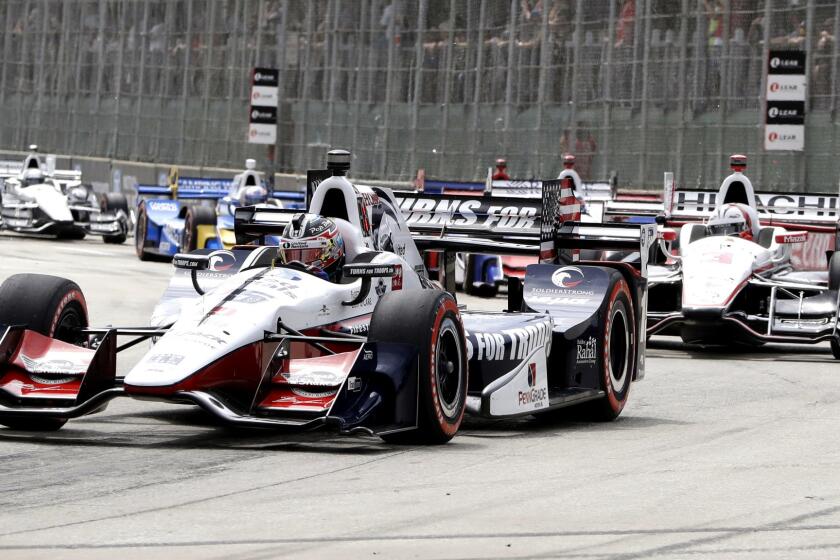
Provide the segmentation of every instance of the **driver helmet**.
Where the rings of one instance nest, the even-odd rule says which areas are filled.
[[[268,196],[267,190],[264,187],[257,185],[247,186],[241,189],[239,195],[239,204],[242,206],[249,206],[267,202]]]
[[[309,271],[332,282],[338,281],[340,273],[345,261],[345,248],[342,236],[333,220],[319,215],[302,213],[295,215],[284,230],[281,243],[281,259],[286,263],[297,261],[309,267]]]
[[[42,171],[38,168],[29,168],[24,171],[21,182],[23,187],[27,187],[32,185],[39,184],[44,182],[44,175]]]
[[[721,206],[717,209],[712,217],[707,221],[707,230],[710,235],[733,235],[752,240],[752,219],[745,205],[738,203],[729,203]]]

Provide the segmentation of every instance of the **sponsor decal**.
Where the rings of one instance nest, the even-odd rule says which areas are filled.
[[[497,360],[523,360],[540,347],[545,347],[547,356],[550,350],[551,338],[551,323],[545,322],[527,326],[503,330],[499,332],[466,332],[468,360],[492,361]]]
[[[377,295],[377,296],[382,297],[385,293],[387,290],[386,284],[382,278],[379,278],[375,287],[375,291]]]
[[[327,306],[326,304],[323,304],[319,310],[318,312],[318,316],[320,317],[324,317],[330,315],[330,311]]]
[[[597,342],[595,338],[590,336],[588,339],[577,339],[576,344],[577,344],[576,361],[577,364],[594,364],[597,358]]]
[[[795,195],[768,193],[755,193],[760,202],[758,212],[761,216],[796,216],[814,218],[835,218],[840,216],[840,204],[837,196],[827,195]],[[716,209],[717,192],[687,191],[677,191],[676,196],[675,213],[683,215],[706,215]]]
[[[543,406],[548,397],[547,392],[547,387],[537,387],[537,367],[536,363],[528,363],[528,376],[527,380],[529,389],[525,391],[518,391],[518,402],[519,406],[526,406],[530,405],[539,408]]]
[[[256,304],[265,302],[271,300],[272,296],[263,293],[251,291],[237,293],[231,301],[244,304]]]
[[[228,342],[223,338],[209,333],[197,331],[183,333],[179,337],[182,341],[189,344],[195,344],[204,346],[210,349],[215,349],[225,345]]]
[[[579,306],[583,306],[590,302],[590,298],[582,297],[550,296],[544,295],[533,295],[528,298],[528,301],[537,304],[552,306],[560,306],[564,305]]]
[[[393,291],[400,290],[403,288],[403,284],[402,265],[395,265],[395,272],[391,279],[391,287]]]
[[[236,263],[236,259],[232,251],[220,250],[210,253],[209,258],[209,269],[213,271],[225,271],[231,269]]]
[[[148,363],[165,365],[174,366],[179,365],[183,361],[184,357],[183,355],[174,354],[168,353],[162,354],[156,354],[149,357],[147,361]]]
[[[74,375],[80,375],[86,372],[88,365],[67,360],[60,359],[44,360],[33,358],[21,353],[20,359],[29,373],[65,374]],[[49,380],[48,383],[63,382],[63,380]],[[38,381],[44,384],[45,381]]]
[[[357,392],[361,390],[362,384],[361,378],[353,376],[347,379],[347,390],[351,392]]]
[[[406,253],[406,245],[404,244],[399,244],[394,247],[394,252],[399,256],[404,257]]]
[[[554,285],[563,288],[574,288],[583,282],[585,278],[583,273],[578,267],[568,266],[556,270],[552,275],[551,280]]]
[[[433,198],[397,198],[407,223],[411,225],[425,225],[476,226],[518,229],[533,229],[537,227],[536,222],[540,214],[538,206],[524,203],[517,206],[508,206],[496,205],[486,201],[466,198],[457,200]]]
[[[150,211],[154,211],[177,212],[179,208],[178,202],[170,201],[160,201],[151,200],[144,202]]]
[[[372,360],[373,358],[373,351],[368,349],[365,349],[363,353],[363,360]]]
[[[800,232],[802,233],[790,234],[786,234],[782,236],[782,243],[802,243],[808,240],[808,236],[806,232]]]

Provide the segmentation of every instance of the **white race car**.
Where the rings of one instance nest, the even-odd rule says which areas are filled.
[[[60,238],[81,239],[87,234],[100,235],[105,243],[122,243],[126,240],[129,227],[129,212],[125,196],[119,193],[106,193],[100,197],[95,194],[91,187],[81,182],[81,173],[77,171],[65,171],[52,169],[41,161],[36,146],[30,146],[31,152],[20,166],[5,164],[0,171],[2,183],[0,190],[0,227],[21,233],[55,235]]]
[[[805,343],[830,342],[835,357],[840,358],[840,341],[837,330],[840,278],[840,254],[832,254],[826,270],[796,270],[792,263],[792,247],[808,242],[809,231],[792,230],[760,217],[761,206],[750,181],[742,172],[746,165],[745,156],[732,156],[733,173],[724,180],[717,194],[715,210],[702,222],[696,222],[696,217],[671,213],[659,222],[681,226],[679,231],[665,229],[660,233],[665,262],[650,267],[649,283],[648,334],[679,334],[685,342],[705,344],[760,344],[766,342]]]

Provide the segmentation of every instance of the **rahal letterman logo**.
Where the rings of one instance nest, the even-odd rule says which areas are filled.
[[[587,339],[577,339],[577,350],[576,363],[593,363],[596,361],[597,351],[597,345],[595,337],[590,337]]]
[[[551,280],[554,285],[563,288],[573,288],[584,282],[584,275],[580,268],[568,266],[556,270],[552,275]]]
[[[530,388],[526,391],[518,391],[518,402],[520,406],[531,406],[538,408],[544,406],[547,399],[547,387],[537,388],[537,370],[536,363],[528,363],[528,374],[527,381]]]

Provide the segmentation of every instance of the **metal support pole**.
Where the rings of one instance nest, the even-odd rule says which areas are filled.
[[[552,162],[557,155],[551,150],[545,155],[539,147],[542,143],[540,131],[544,130],[544,108],[546,101],[546,91],[551,54],[550,49],[551,42],[549,37],[548,16],[552,8],[552,0],[545,0],[544,4],[541,28],[540,59],[538,77],[537,106],[537,116],[533,136],[536,140],[538,164],[537,172],[541,176],[553,176],[558,166],[552,166]],[[543,169],[543,154],[549,162],[549,168],[547,172]],[[528,167],[534,169],[533,164]],[[550,142],[545,144],[551,146]]]
[[[86,151],[86,155],[93,155],[98,144],[98,136],[100,132],[104,132],[100,118],[103,113],[101,105],[104,76],[104,71],[106,64],[104,52],[105,36],[106,0],[99,0],[99,6],[98,29],[98,51],[97,55],[98,61],[94,111],[96,124],[100,126],[95,126],[97,132],[93,134],[94,140],[93,144],[89,144],[90,148]]]
[[[509,143],[509,131],[512,117],[514,60],[516,35],[516,23],[518,19],[518,9],[519,3],[515,0],[511,0],[510,7],[510,11],[511,15],[509,20],[508,33],[507,67],[505,97],[503,153],[507,155]]]
[[[278,169],[277,161],[284,130],[282,114],[283,104],[285,100],[286,83],[288,70],[287,63],[287,30],[289,9],[288,0],[282,0],[281,16],[281,20],[277,34],[277,56],[276,65],[279,74],[277,112],[277,139],[274,145],[274,158],[273,167],[271,171],[272,185]]]
[[[184,154],[185,140],[187,128],[187,111],[189,103],[189,86],[192,62],[191,58],[192,46],[193,1],[194,0],[186,0],[187,12],[186,27],[185,54],[181,95],[182,108],[181,113],[181,124],[178,145],[178,162],[184,161]]]
[[[362,69],[365,49],[362,47],[366,44],[369,52],[373,52],[372,41],[372,32],[374,19],[373,10],[368,13],[372,0],[362,0],[361,27],[358,34],[357,51],[357,59],[356,63],[359,70],[356,72],[355,79],[354,120],[353,125],[352,148],[357,154],[359,150],[359,132],[361,124],[362,103],[363,95],[363,81],[362,77],[366,74]],[[366,73],[370,75],[370,70]]]
[[[423,67],[425,59],[425,54],[423,43],[425,36],[425,29],[428,10],[428,0],[420,0],[418,8],[417,25],[417,36],[415,46],[415,58],[414,87],[412,103],[411,124],[410,165],[409,172],[412,173],[416,172],[418,167],[417,158],[417,129],[419,125],[419,113],[420,101],[422,96],[423,80]]]
[[[645,173],[647,161],[648,110],[649,84],[649,65],[651,33],[651,0],[644,0],[644,26],[643,49],[642,74],[641,105],[641,117],[639,143],[640,151],[638,159],[639,163],[637,187],[642,188],[645,186]]]
[[[607,177],[610,172],[609,166],[610,162],[612,111],[614,102],[612,90],[612,78],[614,70],[614,48],[615,36],[616,2],[609,1],[609,15],[607,49],[606,65],[603,69],[604,76],[603,83],[603,115],[600,156],[601,154],[601,166],[600,177]]]
[[[772,12],[772,2],[768,0],[765,4],[764,17],[762,58],[761,61],[762,77],[760,94],[761,98],[761,110],[758,115],[759,120],[758,125],[758,151],[760,163],[757,167],[756,172],[757,181],[754,183],[761,189],[766,190],[767,186],[763,183],[764,173],[764,168],[766,164],[767,156],[764,149],[765,125],[765,117],[767,109],[767,99],[766,95],[767,85],[767,68],[769,52],[770,33]]]
[[[141,159],[140,146],[141,121],[143,121],[143,107],[145,80],[145,73],[146,53],[149,47],[148,34],[149,28],[148,24],[149,20],[149,0],[143,1],[143,10],[142,27],[139,34],[140,40],[137,45],[140,51],[139,56],[139,63],[137,89],[137,96],[134,119],[134,125],[132,157]]]
[[[680,46],[677,83],[678,93],[678,110],[680,122],[677,131],[676,152],[674,161],[670,164],[675,170],[675,184],[680,186],[685,184],[683,161],[683,153],[685,140],[687,96],[686,79],[686,66],[688,47],[688,20],[689,0],[681,0],[681,5],[679,40]]]
[[[389,159],[390,123],[390,119],[393,100],[393,92],[394,86],[393,79],[396,47],[395,43],[396,23],[396,15],[390,18],[386,34],[388,42],[386,82],[385,101],[383,121],[383,144],[382,148],[379,168],[380,176],[386,176],[387,172],[387,163]]]
[[[808,0],[806,10],[806,28],[805,49],[806,53],[805,78],[805,84],[812,84],[811,77],[814,60],[814,52],[813,45],[814,41],[815,7],[815,0]],[[808,151],[806,149],[796,155],[796,159],[799,160],[799,177],[800,192],[808,192]],[[807,116],[810,112],[811,106],[809,88],[806,88],[805,107],[806,122],[805,131],[805,147],[810,146],[808,141],[809,135],[807,129]],[[836,43],[837,37],[834,38]]]
[[[724,12],[722,26],[723,24],[723,49],[718,63],[720,72],[718,88],[719,102],[718,114],[719,119],[716,158],[716,164],[718,169],[723,169],[722,165],[724,161],[724,144],[726,136],[726,129],[728,122],[728,103],[727,92],[729,89],[729,66],[731,62],[730,39],[730,20],[731,4],[730,0],[722,0]]]
[[[85,37],[81,34],[77,34],[75,80],[72,88],[74,91],[74,101],[72,109],[70,109],[70,141],[68,146],[70,153],[78,154],[79,150],[76,142],[78,129],[77,122],[78,116],[81,110],[81,104],[82,94],[87,92],[87,84],[82,84],[82,64],[85,54]],[[83,25],[85,17],[85,5],[81,5],[79,8],[78,29],[84,29]]]
[[[121,98],[121,91],[124,61],[126,46],[125,38],[128,28],[127,19],[128,5],[122,4],[117,7],[122,13],[120,28],[118,32],[119,40],[119,51],[114,82],[114,108],[112,125],[113,127],[111,134],[112,136],[110,153],[111,157],[119,157],[119,121]]]
[[[574,44],[572,71],[571,99],[569,115],[569,131],[568,150],[572,153],[576,151],[575,147],[577,135],[577,107],[579,86],[580,62],[580,50],[582,42],[583,0],[577,0],[576,4],[573,37],[573,46]],[[639,42],[636,37],[635,41]]]
[[[448,155],[447,146],[447,137],[449,130],[449,107],[451,96],[451,83],[453,58],[452,53],[454,41],[455,12],[456,0],[450,0],[449,13],[449,26],[445,56],[444,95],[442,109],[442,120],[440,130],[440,154],[437,160],[437,164],[438,176],[443,176],[443,168],[444,158]]]
[[[477,54],[475,86],[473,93],[472,127],[471,158],[474,168],[477,164],[480,171],[483,166],[482,162],[478,162],[478,147],[480,135],[480,107],[482,87],[482,78],[484,67],[484,35],[486,24],[486,0],[481,0],[479,12],[478,37],[476,42]]]
[[[328,25],[330,14],[332,18],[331,32],[328,36],[330,59],[330,63],[325,73],[329,84],[329,90],[327,118],[327,143],[332,149],[335,139],[335,126],[334,117],[335,111],[336,91],[339,74],[338,51],[339,42],[338,38],[339,30],[339,4],[338,0],[331,0],[332,11],[328,9]]]
[[[209,10],[208,25],[206,32],[206,39],[203,70],[204,74],[203,87],[203,112],[201,126],[201,159],[202,165],[209,165],[209,160],[210,144],[209,140],[208,127],[210,116],[209,105],[210,107],[210,91],[213,83],[212,76],[212,62],[214,54],[214,33],[216,26],[217,2],[211,2],[207,8]]]
[[[34,132],[29,135],[35,138],[40,138],[41,120],[43,112],[43,99],[45,90],[46,60],[46,54],[47,24],[49,20],[49,7],[46,0],[42,0],[42,15],[40,23],[41,28],[38,58],[39,63],[35,66],[37,70],[34,79],[34,93],[35,100],[34,107],[32,111],[34,115]],[[50,139],[55,142],[54,138]]]
[[[227,81],[227,93],[226,130],[225,139],[226,145],[225,154],[231,154],[231,143],[235,141],[233,134],[233,107],[237,89],[235,84],[239,75],[236,70],[237,50],[237,43],[235,33],[231,33],[228,39],[228,43],[226,47]],[[240,19],[242,0],[235,0],[234,8],[233,23],[232,30],[238,30],[244,34],[244,32],[241,28],[242,19]]]
[[[312,66],[312,43],[315,34],[314,13],[315,3],[309,1],[306,19],[306,46],[304,54],[304,62],[301,66],[303,69],[303,87],[301,99],[302,108],[302,112],[299,130],[299,150],[297,155],[295,168],[299,170],[304,169],[308,163],[306,157],[308,132],[309,128],[308,116],[309,112],[309,101],[311,93],[311,84],[315,72]]]
[[[701,58],[705,56],[704,29],[704,18],[703,14],[704,6],[703,0],[697,0],[696,4],[695,21],[695,36],[693,73],[691,113],[692,121],[698,112],[697,107],[704,95],[699,91],[701,82],[700,78],[701,66]],[[706,187],[704,182],[706,162],[705,159],[705,149],[704,144],[701,144],[699,156],[698,174],[695,187]],[[704,79],[702,83],[706,83]]]

